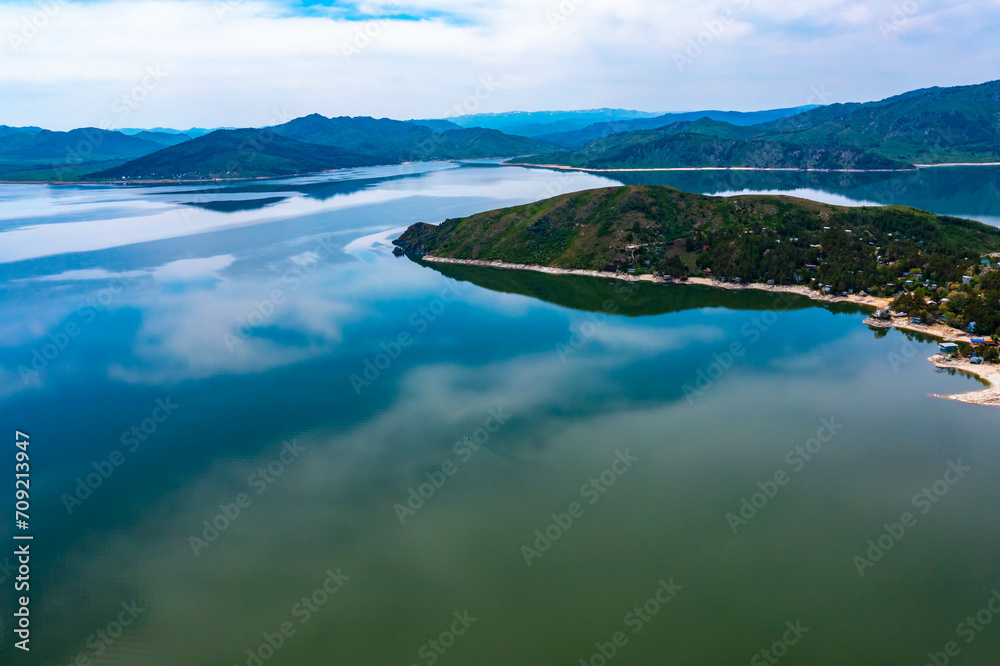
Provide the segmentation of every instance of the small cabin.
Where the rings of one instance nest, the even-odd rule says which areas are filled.
[[[956,343],[948,342],[943,342],[939,344],[939,350],[941,354],[956,354],[958,351],[958,346]]]

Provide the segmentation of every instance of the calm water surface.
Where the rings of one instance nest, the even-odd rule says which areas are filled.
[[[964,664],[992,664],[1000,650],[1000,622],[958,634],[960,622],[984,608],[1000,582],[999,411],[938,400],[928,394],[974,390],[975,379],[937,372],[925,361],[935,344],[867,330],[862,312],[767,294],[646,285],[631,289],[610,281],[455,267],[438,268],[391,256],[389,243],[405,226],[622,182],[664,183],[699,192],[783,191],[852,204],[897,203],[989,221],[1000,219],[996,169],[938,170],[886,177],[785,174],[622,174],[623,178],[479,164],[412,165],[217,188],[0,187],[0,424],[32,434],[32,652],[18,664],[216,665],[431,664],[552,666],[607,663],[636,665],[769,663],[760,651],[773,649],[783,664],[921,664],[955,640]],[[1,655],[12,651],[10,555],[0,555],[4,583]],[[0,536],[7,545],[14,529],[4,520]]]

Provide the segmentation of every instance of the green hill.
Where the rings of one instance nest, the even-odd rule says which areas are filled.
[[[128,136],[116,131],[110,131],[93,128],[82,128],[64,132],[57,132],[46,130],[36,133],[32,133],[21,131],[8,134],[0,138],[0,160],[7,161],[49,160],[53,162],[85,159],[89,161],[116,159],[129,159],[149,154],[158,150],[162,147],[159,143],[136,137]]]
[[[1000,251],[1000,229],[976,222],[939,216],[906,207],[839,207],[783,196],[712,197],[687,193],[664,186],[624,186],[568,194],[531,204],[447,220],[439,225],[414,224],[394,243],[410,254],[602,271],[659,272],[676,276],[702,273],[749,282],[773,281],[778,284],[825,285],[837,293],[850,290],[893,296],[910,287],[931,291],[932,283],[947,297],[947,284],[961,284],[963,275],[980,276],[983,255]],[[1000,288],[1000,270],[985,271],[969,289],[987,288],[984,299],[967,299],[974,310],[968,315],[989,333],[1000,326],[1000,295],[987,291]]]
[[[311,173],[340,168],[384,164],[393,160],[359,154],[333,147],[302,143],[276,134],[267,130],[245,129],[241,130],[219,130],[206,135],[159,151],[116,167],[87,175],[92,180],[149,179],[195,179],[275,177]]]
[[[508,135],[496,130],[476,128],[450,130],[439,132],[416,123],[366,117],[347,117],[327,118],[317,113],[271,128],[275,133],[302,142],[336,147],[362,154],[386,157],[399,161],[410,161],[502,157],[552,151],[554,145],[522,137]]]
[[[583,128],[571,131],[558,131],[537,135],[531,134],[534,138],[576,148],[596,139],[627,131],[651,130],[658,129],[677,123],[695,121],[705,118],[734,126],[754,126],[795,115],[815,107],[813,105],[800,107],[749,112],[721,111],[712,110],[665,114],[650,118],[629,119],[596,123]]]
[[[540,164],[557,164],[584,168],[759,167],[825,169],[888,169],[911,168],[913,164],[975,163],[1000,161],[1000,80],[973,86],[923,89],[871,103],[838,104],[820,107],[760,125],[745,127],[705,119],[690,123],[678,123],[652,131],[623,132],[596,139],[577,150],[538,156],[521,162]]]
[[[814,110],[767,125],[768,136],[780,135],[781,139],[808,146],[838,146],[865,150],[889,159],[917,163],[977,162],[1000,161],[1000,80],[972,86],[923,89],[869,104],[835,105]]]
[[[836,146],[816,147],[770,138],[755,127],[741,127],[707,119],[678,123],[658,130],[621,133],[594,140],[576,151],[517,159],[518,163],[554,164],[593,169],[620,168],[694,168],[717,167],[769,168],[796,168],[830,170],[878,170],[914,168],[909,164],[889,159],[858,149]]]

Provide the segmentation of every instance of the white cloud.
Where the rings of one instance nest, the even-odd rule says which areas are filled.
[[[807,103],[812,85],[827,83],[838,101],[876,99],[917,87],[973,83],[991,79],[1000,68],[1000,52],[993,48],[999,15],[992,0],[920,2],[887,38],[880,29],[880,21],[893,21],[898,1],[818,0],[814,2],[727,0],[658,2],[651,0],[503,0],[499,1],[419,0],[397,3],[364,3],[355,13],[371,12],[370,21],[346,20],[344,8],[301,11],[281,2],[182,0],[52,3],[59,8],[26,38],[24,23],[40,10],[36,4],[0,5],[0,94],[4,99],[3,124],[39,124],[59,129],[110,122],[114,126],[265,125],[279,108],[295,116],[311,113],[405,117],[440,116],[473,93],[481,77],[492,77],[499,87],[473,111],[620,106],[662,111],[717,107],[745,110]],[[728,9],[733,17],[689,68],[679,72],[673,57],[690,40],[722,18]],[[164,78],[137,103],[121,102],[147,77],[147,68],[160,68]],[[379,19],[387,13],[412,16],[420,20]],[[358,48],[346,59],[344,46]]]

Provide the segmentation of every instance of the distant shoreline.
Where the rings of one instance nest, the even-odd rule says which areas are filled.
[[[564,165],[505,162],[503,165],[508,166],[531,167],[601,173],[634,172],[674,172],[697,171],[749,171],[772,172],[827,173],[909,173],[927,168],[951,167],[1000,166],[1000,162],[970,163],[915,164],[914,168],[900,169],[816,169],[789,167],[666,167],[634,168],[598,168],[576,167]]]
[[[781,172],[816,173],[907,173],[929,168],[954,167],[1000,167],[1000,162],[968,163],[916,164],[912,169],[815,169],[788,167],[685,167],[613,168],[603,169],[550,164],[539,164],[508,162],[501,162],[498,166],[514,166],[528,168],[539,168],[600,173],[718,171]],[[112,185],[121,186],[136,185],[178,185],[245,182],[287,179],[321,175],[338,171],[366,167],[345,167],[336,169],[305,173],[274,176],[190,179],[150,179],[83,181],[19,180],[0,180],[0,185]],[[379,166],[398,166],[413,163],[404,162],[397,165],[376,165]],[[440,162],[461,162],[464,160],[440,160]]]
[[[919,170],[919,165],[906,169],[814,169],[794,167],[661,167],[639,168],[597,168],[577,167],[562,165],[505,162],[505,166],[533,167],[563,170],[585,171],[599,173],[636,172],[671,172],[694,171],[741,171],[827,173],[905,173]]]

